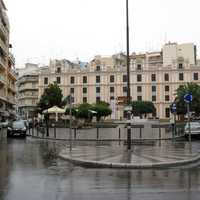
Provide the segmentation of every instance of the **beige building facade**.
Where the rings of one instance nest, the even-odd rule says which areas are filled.
[[[0,0],[0,111],[1,109],[0,116],[0,120],[3,118],[7,118],[11,115],[14,115],[15,97],[15,92],[16,94],[15,88],[15,84],[17,76],[15,70],[14,66],[15,64],[15,60],[13,56],[10,52],[11,44],[10,46],[9,41],[10,27],[8,17],[6,11],[6,7],[3,1],[4,0]]]
[[[184,85],[188,82],[195,82],[200,84],[200,66],[196,57],[196,46],[191,43],[187,44],[168,43],[163,46],[162,51],[156,52],[149,52],[142,54],[134,54],[130,55],[130,87],[132,100],[137,100],[152,101],[156,108],[156,116],[160,118],[170,118],[170,111],[169,106],[174,101],[176,94],[176,90],[180,85]],[[122,102],[127,95],[126,56],[121,53],[113,56],[97,56],[89,63],[84,67],[66,60],[55,60],[50,62],[49,66],[40,70],[39,75],[39,99],[44,90],[50,83],[57,82],[62,90],[64,96],[72,94],[74,98],[73,100],[75,105],[85,102],[92,103],[100,100],[109,102],[113,111],[112,118],[115,119],[120,119],[124,117],[124,106]]]

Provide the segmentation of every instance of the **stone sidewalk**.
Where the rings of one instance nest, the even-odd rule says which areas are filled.
[[[188,142],[181,141],[181,142],[165,141],[161,143],[157,142],[156,144],[152,145],[133,145],[131,151],[127,151],[125,145],[116,145],[116,143],[106,145],[102,143],[94,145],[83,144],[81,145],[73,145],[71,153],[69,149],[69,145],[64,148],[59,155],[62,158],[77,165],[88,167],[111,168],[123,168],[138,169],[153,168],[172,167],[177,166],[184,165],[196,162],[200,160],[200,155],[198,149],[199,143],[192,143],[192,148],[191,152],[190,150]]]

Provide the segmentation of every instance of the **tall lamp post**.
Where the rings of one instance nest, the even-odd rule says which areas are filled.
[[[130,121],[131,117],[130,102],[131,101],[130,90],[130,66],[129,49],[129,2],[130,1],[126,0],[126,42],[127,58],[126,60],[127,64],[127,110],[126,108],[127,114],[127,121],[128,119],[127,124],[127,150],[130,150],[131,148],[131,125]]]

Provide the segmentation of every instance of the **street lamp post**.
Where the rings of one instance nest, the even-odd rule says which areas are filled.
[[[130,66],[129,49],[129,4],[128,0],[126,0],[126,39],[127,55],[127,60],[126,58],[127,66],[127,104],[129,107],[131,99],[130,94]],[[127,128],[127,150],[130,150],[131,148],[131,122],[130,124],[131,115],[130,110],[127,110],[127,121],[128,119]]]

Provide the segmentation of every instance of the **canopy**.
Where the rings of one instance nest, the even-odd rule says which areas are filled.
[[[43,111],[43,113],[55,113],[56,115],[56,121],[58,121],[58,114],[60,113],[61,114],[65,113],[65,109],[60,108],[56,106],[54,106],[48,109]]]

